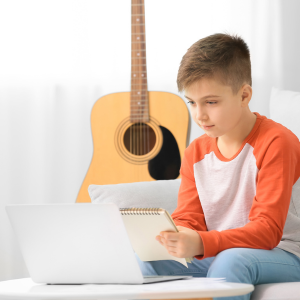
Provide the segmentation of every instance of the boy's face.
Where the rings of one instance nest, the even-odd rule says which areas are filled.
[[[212,78],[204,78],[192,84],[188,89],[185,90],[185,97],[188,99],[191,110],[191,114],[193,119],[205,132],[209,137],[219,137],[225,134],[229,134],[234,132],[242,121],[243,115],[251,97],[245,99],[245,92],[242,87],[236,95],[233,94],[231,87],[222,84]],[[206,126],[212,126],[210,127],[204,127]]]

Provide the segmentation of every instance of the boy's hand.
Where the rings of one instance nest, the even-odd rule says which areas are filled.
[[[168,253],[176,257],[181,258],[193,257],[197,255],[203,255],[204,253],[203,243],[201,238],[199,234],[195,231],[191,229],[180,226],[177,226],[179,232],[166,232],[168,231],[161,232],[159,236],[156,236],[156,240],[157,240],[167,249]]]

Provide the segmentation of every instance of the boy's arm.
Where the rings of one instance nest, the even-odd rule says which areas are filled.
[[[271,142],[263,158],[260,169],[257,176],[256,194],[249,215],[249,222],[244,226],[239,228],[221,231],[197,231],[202,239],[204,247],[204,255],[194,257],[198,259],[203,259],[207,257],[212,257],[225,249],[243,247],[243,248],[272,249],[277,246],[282,237],[284,227],[289,208],[293,185],[299,177],[299,170],[297,170],[297,154],[299,157],[299,150],[295,151],[295,147],[299,149],[299,141],[295,143],[281,135]]]
[[[188,161],[192,159],[192,150],[189,146],[185,151],[180,170],[181,178],[181,184],[179,190],[178,197],[178,201],[176,210],[172,213],[172,217],[176,225],[186,227],[198,231],[207,231],[203,210],[200,202],[198,193],[196,187],[193,171],[193,163]]]

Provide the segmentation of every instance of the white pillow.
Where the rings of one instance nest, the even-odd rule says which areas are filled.
[[[148,208],[165,208],[171,215],[177,206],[177,200],[179,188],[182,179],[176,179],[174,180],[162,180],[146,182],[139,182],[118,184],[106,185],[90,185],[88,190],[92,203],[115,203],[120,208],[129,208],[133,207]]]
[[[300,139],[300,92],[289,91],[285,90],[280,90],[274,87],[273,87],[271,91],[270,106],[270,118],[276,122],[281,124],[289,129]]]

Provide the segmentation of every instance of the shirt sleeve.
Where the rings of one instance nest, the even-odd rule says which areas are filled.
[[[287,137],[282,134],[271,140],[262,156],[263,157],[257,177],[256,193],[249,215],[249,222],[243,227],[228,230],[220,231],[213,230],[209,231],[197,231],[202,239],[204,246],[204,255],[194,257],[198,259],[202,259],[215,256],[220,252],[227,249],[240,247],[245,248],[267,249],[268,250],[272,249],[278,245],[282,237],[285,223],[289,208],[293,185],[296,181],[297,157],[295,147],[299,147],[299,143],[291,142],[291,138]],[[185,186],[187,185],[187,180],[185,177]],[[192,192],[192,187],[188,191]],[[198,221],[202,224],[202,220]]]
[[[173,213],[172,212],[172,217],[176,225],[186,227],[192,229],[196,231],[207,231],[203,210],[200,202],[198,193],[196,187],[193,170],[193,166],[192,157],[193,153],[191,147],[188,147],[185,152],[182,162],[180,171],[181,177],[181,184],[179,190],[177,207]]]

